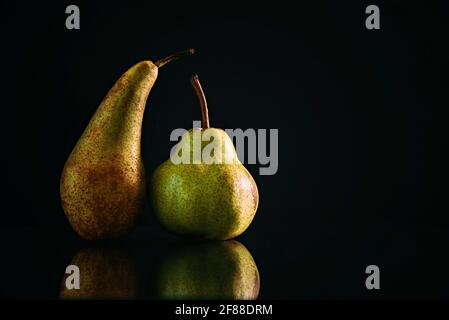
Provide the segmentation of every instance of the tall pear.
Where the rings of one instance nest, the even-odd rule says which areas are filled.
[[[158,76],[158,68],[173,60],[187,54],[192,54],[194,50],[190,49],[185,51],[169,56],[154,63],[148,60],[139,62],[124,73],[117,81],[104,98],[76,145],[65,164],[60,181],[60,194],[64,211],[70,223],[76,232],[83,238],[89,240],[97,240],[117,237],[126,233],[132,229],[139,214],[143,209],[146,190],[145,173],[141,155],[141,133],[143,116],[148,95]]]
[[[198,78],[194,75],[192,82],[200,102],[202,113],[202,128],[194,128],[185,133],[171,154],[170,158],[159,166],[155,171],[152,177],[149,191],[155,214],[160,223],[166,228],[176,233],[203,238],[224,240],[236,237],[245,231],[252,221],[258,207],[259,199],[258,188],[252,176],[239,160],[231,139],[224,130],[210,127],[206,100]]]

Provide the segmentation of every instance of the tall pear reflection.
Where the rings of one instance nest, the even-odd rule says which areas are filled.
[[[187,245],[179,247],[164,257],[158,267],[154,285],[158,298],[167,299],[235,299],[252,300],[258,297],[260,284],[259,271],[253,258],[245,246],[234,240],[229,241],[211,242]]]
[[[61,283],[60,299],[127,299],[136,297],[138,284],[136,267],[131,255],[126,250],[118,248],[102,247],[91,247],[82,249],[78,252],[72,260],[71,264],[78,266],[80,273],[80,289],[70,289],[66,287],[66,279],[68,275],[66,273]]]

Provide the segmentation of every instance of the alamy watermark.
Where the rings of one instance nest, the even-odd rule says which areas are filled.
[[[180,141],[171,149],[170,158],[173,164],[235,164],[239,162],[249,164],[259,164],[263,166],[259,170],[259,175],[273,175],[277,173],[279,161],[278,156],[278,129],[254,129],[250,128],[245,130],[239,129],[224,129],[226,135],[214,128],[200,129],[201,121],[193,121],[193,129],[189,131],[185,129],[180,128],[173,130],[170,136],[170,141]]]

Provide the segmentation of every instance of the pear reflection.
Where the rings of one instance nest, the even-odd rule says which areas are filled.
[[[124,299],[136,297],[137,291],[137,280],[135,264],[130,254],[125,250],[119,248],[99,247],[91,247],[80,250],[72,260],[71,264],[78,266],[80,273],[80,288],[69,290],[66,286],[66,279],[68,274],[65,275],[61,284],[60,299]]]
[[[163,258],[157,270],[155,287],[158,297],[164,299],[242,299],[249,300],[258,298],[260,283],[259,273],[255,261],[245,246],[234,240],[229,241],[200,243],[179,247]]]

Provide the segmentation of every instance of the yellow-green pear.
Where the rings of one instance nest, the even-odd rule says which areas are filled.
[[[257,266],[250,252],[240,243],[234,240],[227,241],[216,241],[180,247],[163,258],[156,274],[156,286],[157,298],[164,299],[226,299],[253,300],[258,298],[260,283],[260,279]]]
[[[70,223],[76,232],[83,238],[89,240],[95,240],[118,237],[130,231],[144,205],[146,190],[145,174],[141,156],[141,133],[143,116],[148,95],[158,76],[158,68],[169,62],[187,54],[192,54],[194,50],[190,49],[167,57],[154,63],[148,60],[140,62],[133,66],[120,77],[103,100],[74,148],[65,164],[60,181],[60,192],[63,208]]]
[[[209,121],[207,103],[198,78],[194,76],[192,81],[202,109],[202,128],[194,128],[185,133],[168,160],[161,164],[155,171],[152,177],[149,188],[150,198],[156,218],[167,229],[178,234],[203,238],[224,240],[236,237],[245,231],[251,223],[258,207],[259,198],[257,185],[251,175],[239,160],[232,141],[224,130],[209,127]]]

